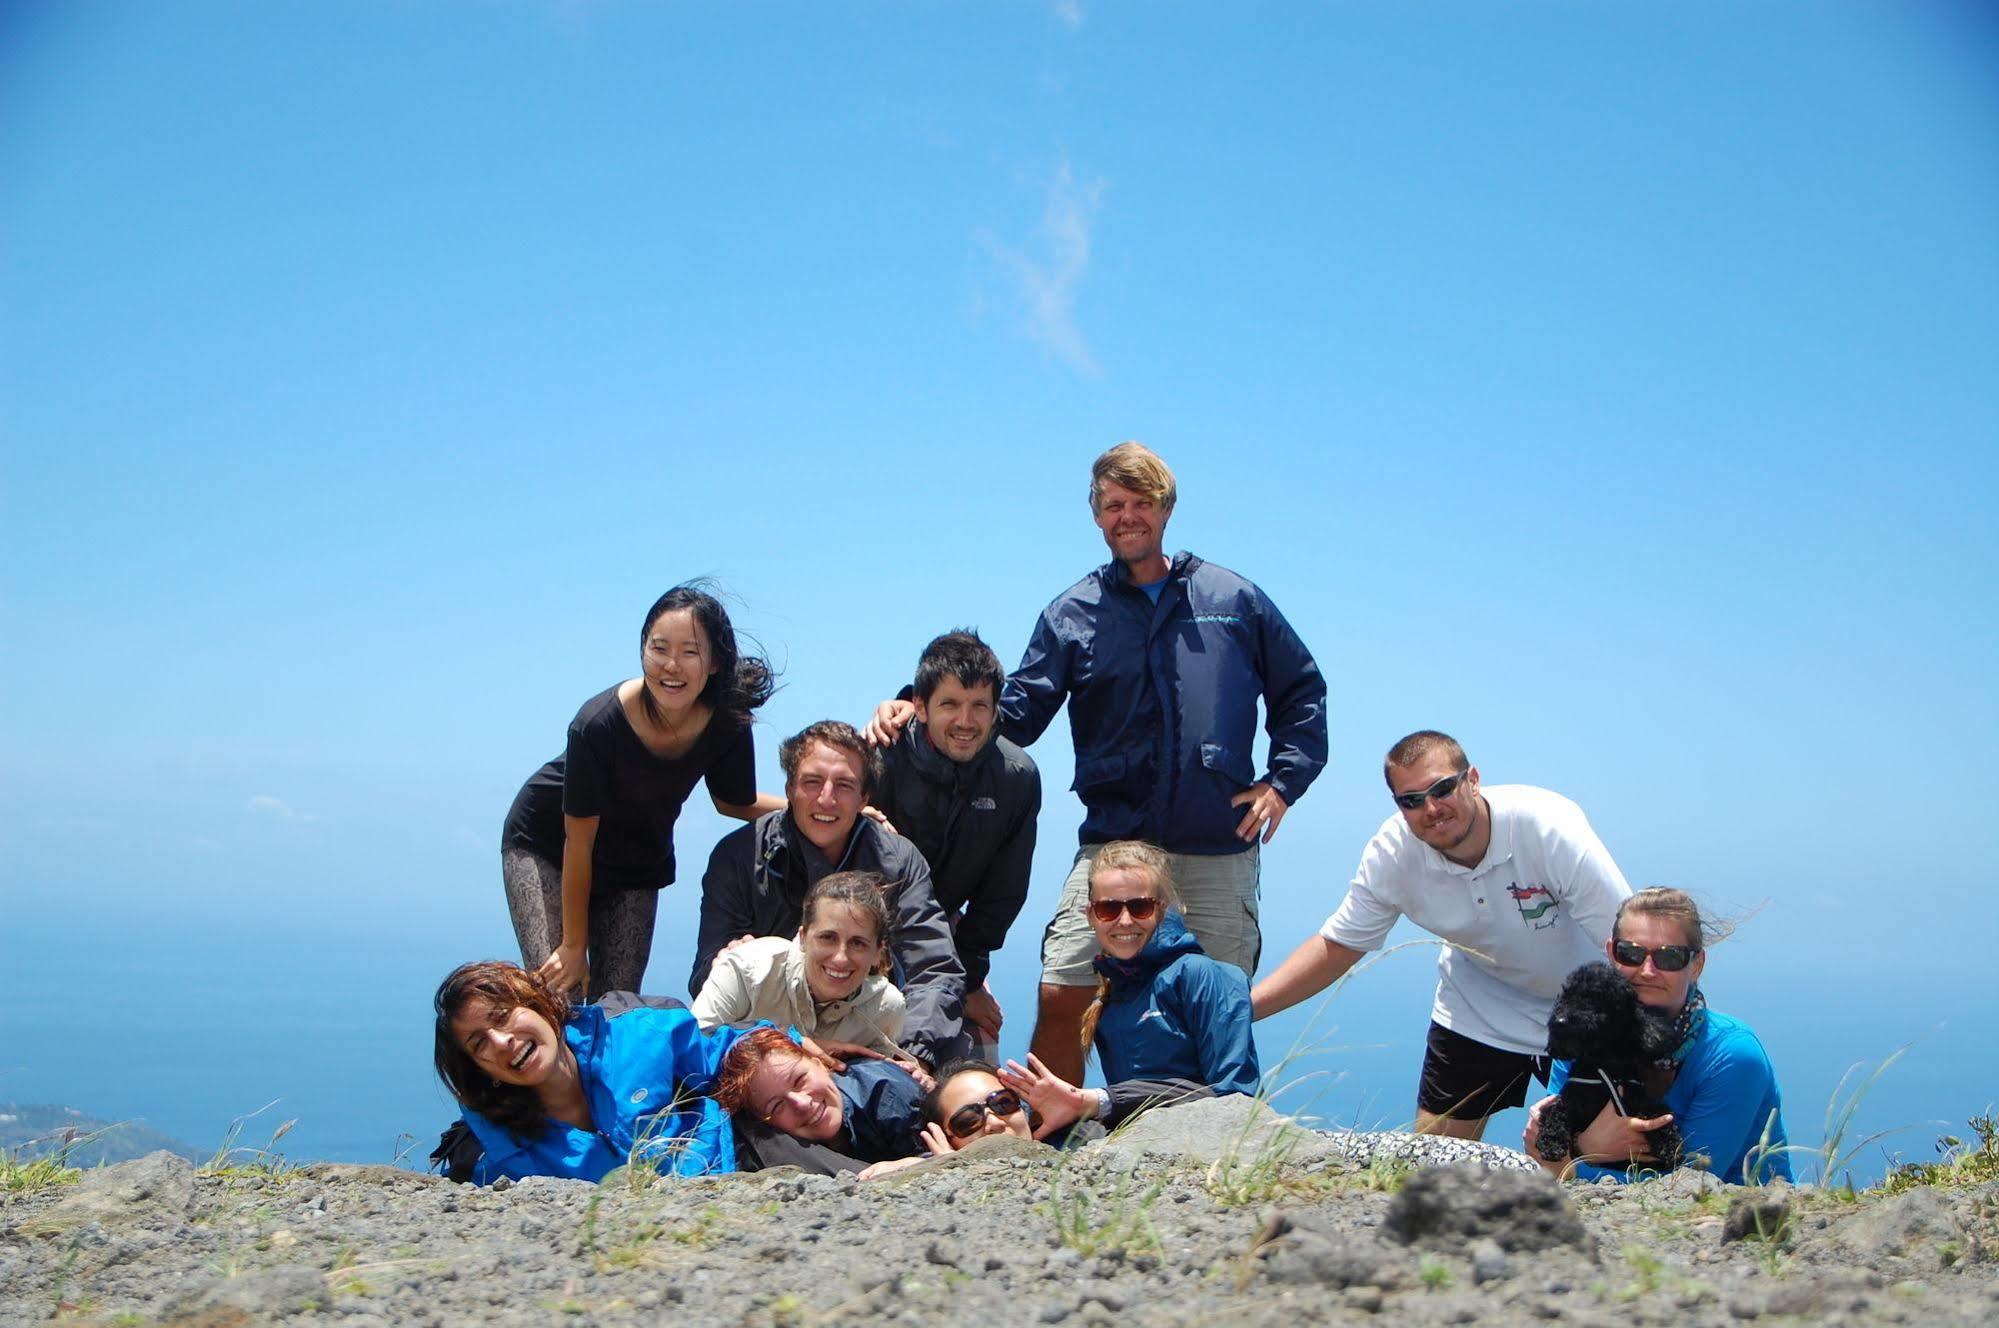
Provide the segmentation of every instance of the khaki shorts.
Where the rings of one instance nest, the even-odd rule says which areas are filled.
[[[1166,854],[1186,922],[1210,958],[1235,965],[1253,977],[1261,949],[1259,905],[1260,846],[1254,845],[1242,853],[1222,855]],[[1091,962],[1099,952],[1096,935],[1086,915],[1090,867],[1099,845],[1084,845],[1065,883],[1056,914],[1044,933],[1042,956],[1044,985],[1093,986],[1098,978]]]

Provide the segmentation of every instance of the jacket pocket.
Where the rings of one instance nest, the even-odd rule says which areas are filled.
[[[1132,763],[1129,754],[1113,754],[1105,757],[1077,761],[1071,790],[1081,795],[1091,791],[1108,791],[1123,783],[1130,771]]]
[[[1247,756],[1237,753],[1234,749],[1218,743],[1205,742],[1200,745],[1199,753],[1201,764],[1208,770],[1235,784],[1239,788],[1246,788],[1255,782],[1254,771]]]

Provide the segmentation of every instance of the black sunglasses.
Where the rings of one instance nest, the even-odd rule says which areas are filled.
[[[1411,811],[1419,809],[1431,798],[1442,800],[1453,795],[1470,771],[1462,771],[1436,781],[1426,789],[1393,795],[1393,800],[1398,807]]]
[[[1145,922],[1154,916],[1158,909],[1160,900],[1152,897],[1140,897],[1128,899],[1108,899],[1092,901],[1088,907],[1096,920],[1105,923],[1115,922],[1122,912],[1128,912],[1134,921]]]
[[[1659,972],[1678,972],[1685,969],[1700,951],[1700,946],[1667,945],[1649,949],[1631,941],[1617,940],[1613,943],[1612,954],[1617,964],[1634,969],[1642,967],[1648,955]]]
[[[944,1125],[952,1138],[965,1138],[975,1133],[982,1127],[987,1113],[1003,1118],[1019,1112],[1023,1100],[1012,1089],[1000,1088],[981,1100],[969,1103],[955,1111]]]

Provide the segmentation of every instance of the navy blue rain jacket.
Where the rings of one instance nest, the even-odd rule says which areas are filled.
[[[1207,957],[1177,911],[1168,910],[1141,952],[1129,962],[1099,954],[1093,964],[1109,984],[1094,1040],[1106,1081],[1183,1079],[1210,1086],[1216,1093],[1256,1094],[1261,1072],[1251,1032],[1252,1014],[1248,979],[1239,968]]]
[[[1294,806],[1327,762],[1326,684],[1308,649],[1259,587],[1230,571],[1183,551],[1175,556],[1156,605],[1115,560],[1097,569],[1044,609],[1019,666],[1006,681],[1000,702],[1003,735],[1024,747],[1040,736],[1066,697],[1076,756],[1074,788],[1087,810],[1079,836],[1084,845],[1138,837],[1177,853],[1216,855],[1242,852],[1251,846],[1234,835],[1243,812],[1228,800],[1260,779],[1252,763],[1259,698],[1266,707],[1271,759],[1264,779]]]

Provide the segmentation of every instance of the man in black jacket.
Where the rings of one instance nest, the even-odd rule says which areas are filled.
[[[997,734],[998,697],[1005,678],[997,655],[973,631],[957,630],[932,639],[920,657],[913,689],[916,718],[882,754],[886,772],[873,802],[919,849],[930,866],[935,897],[953,926],[957,952],[965,971],[964,1020],[986,1045],[996,1044],[1004,1015],[986,984],[992,954],[1000,948],[1026,899],[1042,794],[1038,769],[1023,749]]]
[[[907,1002],[903,1044],[931,1066],[963,1052],[961,1017],[965,978],[946,919],[934,898],[929,867],[915,845],[860,815],[880,781],[880,759],[849,724],[826,719],[808,727],[779,746],[788,806],[725,836],[713,850],[704,878],[696,957],[690,979],[690,993],[698,996],[716,955],[733,941],[752,936],[794,936],[801,926],[804,895],[820,878],[839,871],[875,871],[890,879],[892,930],[888,940],[897,983]]]

